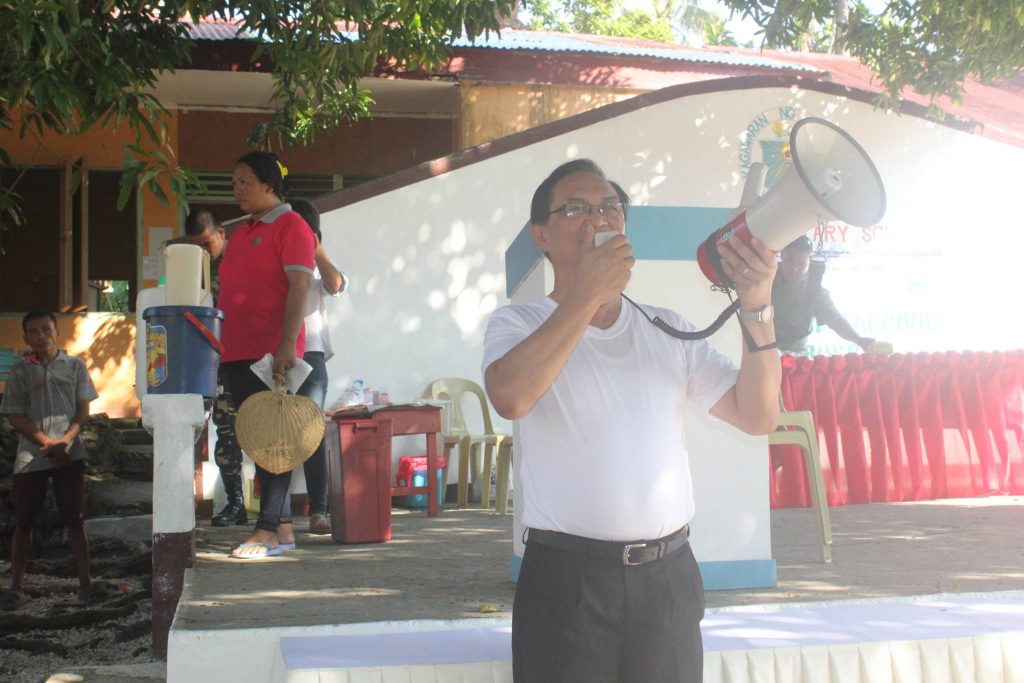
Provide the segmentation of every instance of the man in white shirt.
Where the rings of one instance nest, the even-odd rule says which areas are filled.
[[[330,258],[323,247],[319,210],[305,198],[291,201],[291,208],[303,218],[317,238],[317,245],[314,255],[316,265],[311,285],[307,291],[304,323],[306,336],[303,360],[311,366],[311,372],[296,394],[312,399],[323,410],[328,386],[326,363],[334,354],[328,323],[325,301],[327,297],[338,297],[347,287],[347,279]],[[329,534],[331,530],[328,514],[328,487],[325,443],[322,439],[316,450],[303,464],[309,510],[309,532],[316,534]]]
[[[693,329],[674,312],[626,304],[621,296],[635,262],[625,231],[625,198],[591,160],[576,160],[559,166],[537,189],[531,207],[531,236],[553,264],[555,279],[552,294],[537,303],[499,308],[487,327],[483,366],[487,392],[498,414],[518,422],[524,524],[529,530],[512,613],[514,677],[517,683],[644,681],[701,681],[702,651],[699,624],[704,608],[703,585],[686,537],[695,506],[683,433],[683,404],[687,401],[748,433],[765,434],[776,427],[781,370],[777,351],[743,351],[739,368],[704,342],[681,342],[653,326],[648,318],[658,316],[677,327]],[[770,298],[776,266],[772,251],[756,239],[750,246],[734,240],[720,250],[725,274],[734,282],[753,342],[760,347],[774,342]],[[594,234],[605,231],[618,233],[597,247]]]

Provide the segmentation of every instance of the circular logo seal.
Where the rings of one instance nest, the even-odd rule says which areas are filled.
[[[768,168],[764,186],[767,190],[780,178],[786,169],[790,160],[789,137],[792,126],[803,117],[802,110],[793,106],[782,106],[763,111],[752,119],[740,135],[739,163],[743,178],[747,177],[751,164],[761,162]]]

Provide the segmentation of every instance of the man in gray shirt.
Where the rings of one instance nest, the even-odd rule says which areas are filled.
[[[0,609],[13,610],[22,606],[31,599],[24,591],[24,580],[31,547],[33,524],[45,501],[48,479],[53,479],[57,505],[67,530],[68,543],[73,555],[80,588],[78,597],[82,603],[96,602],[107,597],[107,587],[91,581],[89,570],[88,543],[84,528],[84,467],[86,452],[79,435],[89,416],[89,403],[98,396],[85,365],[80,359],[68,355],[57,347],[57,318],[51,311],[34,310],[25,315],[22,322],[24,339],[31,350],[25,353],[23,360],[11,369],[0,408],[20,435],[14,470],[11,498],[13,503],[15,528],[12,538],[11,563],[11,586],[0,598]]]
[[[802,236],[783,248],[781,261],[772,288],[772,302],[775,310],[774,321],[779,350],[789,353],[802,354],[806,352],[807,340],[810,335],[812,318],[834,330],[842,338],[856,344],[866,352],[876,339],[860,336],[837,309],[826,289],[817,286],[808,291],[810,257],[812,252],[812,241],[806,236]]]

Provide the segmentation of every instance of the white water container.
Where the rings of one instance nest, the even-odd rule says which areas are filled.
[[[210,290],[210,255],[197,245],[187,244],[174,244],[164,248],[166,292],[166,305],[174,305],[201,306]]]
[[[147,392],[147,353],[146,344],[147,338],[146,323],[142,315],[145,309],[150,307],[167,305],[166,288],[163,284],[154,288],[143,289],[138,293],[136,303],[136,340],[135,359],[136,363],[135,382],[135,392],[140,401]]]

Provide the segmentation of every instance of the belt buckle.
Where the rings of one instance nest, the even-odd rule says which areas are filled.
[[[635,562],[631,561],[630,556],[630,552],[634,549],[641,548],[645,548],[649,545],[646,543],[639,543],[635,544],[628,544],[624,546],[623,557],[623,562],[624,566],[638,566],[644,564],[646,560]]]

